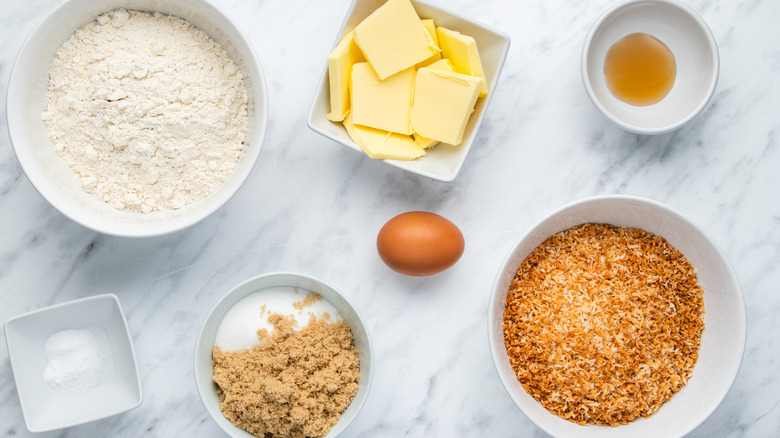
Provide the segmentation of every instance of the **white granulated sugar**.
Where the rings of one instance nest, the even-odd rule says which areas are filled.
[[[51,66],[46,110],[42,116],[57,152],[84,190],[117,209],[145,212],[173,209],[201,200],[213,192],[233,171],[242,153],[247,130],[247,96],[241,73],[223,49],[204,33],[184,20],[163,14],[118,9],[97,17],[95,21],[76,31],[59,49]]]
[[[264,329],[270,332],[274,331],[273,325],[267,320],[272,313],[291,317],[296,320],[296,330],[303,328],[311,316],[316,316],[330,322],[334,322],[343,320],[337,308],[323,298],[309,303],[305,303],[306,297],[312,292],[292,287],[271,287],[253,293],[241,299],[225,314],[219,326],[215,336],[215,345],[219,346],[223,351],[237,351],[249,348],[259,343],[258,330]]]

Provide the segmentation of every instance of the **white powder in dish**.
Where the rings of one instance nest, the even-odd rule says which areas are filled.
[[[53,388],[57,390],[72,392],[83,391],[97,386],[105,376],[105,360],[107,359],[94,334],[89,329],[70,329],[56,332],[45,341],[45,347],[48,360],[43,376],[44,380]]]
[[[203,32],[181,18],[155,13],[117,9],[100,16],[93,22],[76,31],[59,49],[51,65],[46,111],[41,115],[57,152],[84,190],[117,209],[138,211],[146,213],[157,210],[177,209],[205,198],[224,182],[234,169],[243,151],[248,122],[246,89],[240,72],[224,50]]]
[[[307,324],[312,315],[322,318],[330,322],[335,322],[343,320],[336,307],[323,298],[311,302],[307,302],[307,297],[311,292],[301,289],[290,287],[274,287],[261,290],[245,297],[239,301],[225,314],[216,332],[215,343],[222,351],[236,351],[249,348],[259,343],[257,331],[264,328],[270,332],[274,330],[272,324],[268,322],[268,317],[272,314],[291,316],[297,321],[296,329],[300,329]]]

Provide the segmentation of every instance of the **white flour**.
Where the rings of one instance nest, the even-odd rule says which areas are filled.
[[[58,154],[84,189],[115,208],[145,212],[178,208],[202,199],[214,191],[233,170],[243,150],[247,129],[247,97],[241,74],[222,48],[204,33],[178,17],[118,9],[100,16],[93,22],[80,29],[61,46],[51,66],[46,110],[42,116]]]

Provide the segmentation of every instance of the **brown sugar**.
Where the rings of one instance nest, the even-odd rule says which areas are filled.
[[[347,323],[342,321],[332,323],[312,315],[307,325],[296,331],[294,317],[271,314],[268,319],[275,329],[270,333],[264,329],[258,331],[259,344],[250,349],[233,352],[223,351],[216,345],[213,350],[214,380],[218,386],[218,393],[222,412],[233,424],[257,436],[271,435],[275,438],[320,437],[326,435],[338,421],[358,391],[359,371],[359,360],[352,333]]]
[[[314,293],[308,293],[303,300],[299,301],[293,303],[293,307],[300,311],[304,308],[313,305],[315,302],[322,301],[322,297],[318,294]]]
[[[636,228],[617,227],[604,224],[583,224],[553,235],[540,245],[523,261],[510,287],[505,306],[503,329],[506,349],[518,380],[530,394],[552,413],[576,423],[615,426],[633,421],[639,417],[648,417],[685,385],[697,360],[703,325],[703,291],[698,285],[695,272],[686,258],[663,238]]]

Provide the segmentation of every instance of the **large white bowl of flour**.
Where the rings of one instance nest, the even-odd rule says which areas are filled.
[[[127,237],[143,237],[167,234],[193,225],[216,211],[236,193],[248,177],[258,157],[264,140],[268,114],[267,90],[261,66],[249,41],[236,24],[223,12],[206,0],[67,0],[52,11],[35,27],[22,46],[11,73],[7,101],[8,127],[13,147],[22,169],[38,192],[54,207],[72,220],[101,233]],[[178,98],[170,99],[171,89],[164,89],[148,102],[132,99],[141,88],[124,91],[107,86],[92,92],[92,98],[74,102],[66,97],[57,104],[75,107],[70,120],[62,117],[52,122],[52,106],[46,106],[52,62],[61,46],[77,31],[104,14],[119,8],[167,15],[183,19],[216,43],[233,63],[246,92],[246,122],[243,128],[230,125],[235,118],[229,113],[215,115],[219,129],[189,115],[186,109],[191,100],[220,103],[234,99],[219,90],[223,83],[204,76],[194,78],[212,87],[212,94],[204,97],[203,92],[190,95],[187,81],[193,79],[174,69],[170,85]],[[132,149],[134,156],[123,158],[103,169],[102,173],[117,174],[133,166],[137,175],[143,176],[156,193],[166,195],[174,189],[169,167],[178,167],[179,174],[188,176],[185,184],[179,183],[178,192],[197,195],[187,198],[181,195],[166,204],[154,200],[132,207],[134,192],[106,191],[99,197],[90,185],[93,176],[83,164],[70,162],[60,153],[50,135],[51,125],[56,126],[60,136],[69,136],[77,155],[91,159],[106,151],[106,144],[87,145],[94,124],[100,134],[96,142],[114,138],[106,132],[117,132],[115,150],[125,152]],[[115,76],[148,81],[155,66],[133,64],[134,57],[127,57],[127,66],[117,62],[101,79],[113,82]],[[196,138],[198,144],[210,144],[205,148],[192,148],[184,155],[175,147],[161,148],[164,139],[178,135],[181,139]],[[238,157],[217,183],[208,180],[203,187],[198,181],[222,163],[228,153]],[[223,147],[219,136],[229,131],[233,138],[243,138],[237,150]],[[125,114],[115,122],[106,116],[107,112]],[[153,50],[170,51],[164,40]],[[129,104],[145,117],[135,120]],[[172,119],[172,124],[154,124],[160,118]],[[121,185],[123,179],[114,177],[114,186]],[[147,123],[148,129],[139,129],[138,123]],[[194,166],[200,166],[202,173],[192,172]],[[74,175],[73,167],[83,173]],[[135,131],[128,128],[135,121]],[[162,125],[174,127],[161,129]]]

